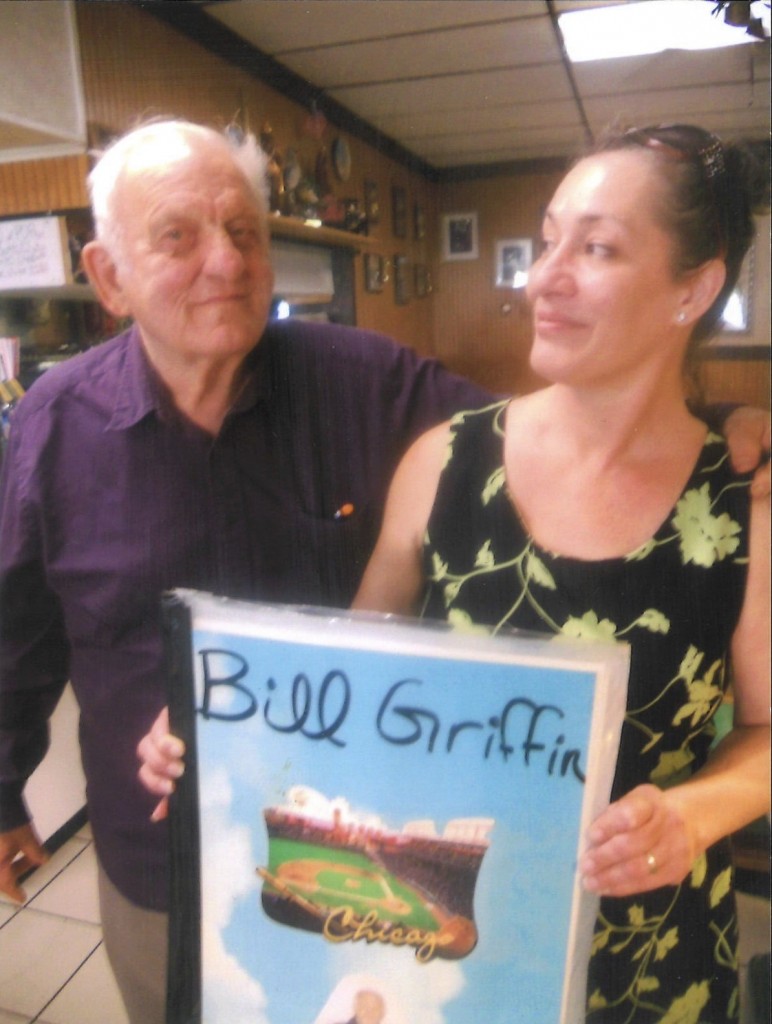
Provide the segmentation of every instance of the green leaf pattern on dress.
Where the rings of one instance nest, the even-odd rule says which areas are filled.
[[[557,583],[530,537],[519,552],[500,561],[489,537],[478,550],[472,571],[456,574],[435,554],[433,582],[442,583],[448,620],[459,629],[496,631],[505,626],[523,602],[528,602],[548,631],[574,638],[606,641],[625,640],[639,630],[666,635],[672,627],[666,614],[655,607],[647,608],[631,622],[617,623],[590,608],[559,623],[554,621],[542,602],[544,591],[554,591]],[[672,899],[661,913],[647,915],[642,906],[634,902],[623,927],[599,915],[592,947],[593,956],[603,950],[615,956],[623,955],[635,965],[625,991],[613,1001],[598,988],[588,996],[587,1019],[591,1023],[594,1011],[614,1012],[613,1020],[622,1024],[634,1021],[640,1008],[664,1024],[701,1024],[700,1014],[709,999],[710,980],[695,981],[674,997],[671,985],[666,1006],[657,999],[661,986],[654,967],[666,968],[668,957],[681,940],[678,929],[669,924],[669,915],[682,886],[672,887]],[[649,778],[663,788],[677,783],[690,774],[693,757],[689,747],[693,735],[706,728],[722,700],[725,665],[720,659],[704,667],[705,654],[691,644],[684,652],[679,671],[645,707],[627,709],[626,723],[643,734],[643,752],[657,751],[657,759]],[[678,544],[682,563],[708,568],[736,553],[742,527],[725,513],[713,514],[718,496],[712,497],[709,483],[687,489],[676,505],[669,527],[628,555],[625,561],[643,561],[663,545]],[[479,627],[465,610],[454,606],[470,579],[503,572],[515,581],[510,609],[493,627]],[[676,750],[661,747],[666,733],[653,731],[644,721],[653,706],[664,700],[673,687],[682,689],[684,698],[671,719],[674,737],[683,736],[684,726],[688,733]],[[507,501],[505,468],[501,465],[488,475],[479,498],[484,507],[500,495]],[[714,907],[731,891],[730,869],[710,880],[710,905]],[[700,855],[683,885],[698,888],[707,883],[705,855]],[[716,956],[732,963],[734,955],[725,934],[715,935]],[[504,405],[494,419],[493,430],[503,437]],[[709,435],[706,444],[716,442],[716,435]],[[453,434],[447,449],[452,452]],[[455,421],[463,423],[463,413]]]

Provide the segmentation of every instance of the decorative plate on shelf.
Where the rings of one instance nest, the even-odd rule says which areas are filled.
[[[351,171],[351,159],[349,147],[345,139],[338,137],[332,142],[332,157],[335,170],[340,180],[345,182],[349,179]]]

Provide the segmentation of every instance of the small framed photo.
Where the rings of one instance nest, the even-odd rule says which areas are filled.
[[[414,269],[414,275],[415,279],[414,286],[414,290],[416,298],[423,298],[430,294],[432,290],[431,278],[428,266],[422,263],[416,263]]]
[[[763,329],[769,318],[764,306],[765,288],[768,292],[770,250],[768,245],[759,245],[758,239],[769,238],[769,214],[757,220],[757,238],[746,255],[734,289],[728,298],[723,311],[723,321],[717,334],[700,347],[698,355],[700,359],[751,360],[771,360],[772,347],[769,329]]]
[[[495,243],[495,286],[501,288],[516,289],[525,287],[533,260],[533,244],[531,238],[516,238],[500,240]]]
[[[365,214],[369,225],[374,225],[380,223],[380,208],[378,184],[376,181],[367,179],[364,183],[364,198]]]
[[[468,260],[478,258],[479,253],[478,240],[478,226],[477,215],[474,211],[442,215],[442,259],[447,260]]]
[[[393,259],[394,284],[395,292],[395,304],[401,306],[406,305],[410,302],[412,295],[413,276],[411,270],[411,262],[408,256],[403,254],[396,254]]]
[[[414,236],[415,240],[423,240],[426,236],[426,218],[424,209],[418,202],[414,206]]]
[[[752,327],[751,319],[754,260],[754,250],[755,246],[751,246],[742,264],[735,288],[728,299],[723,312],[723,322],[721,330],[729,333],[748,334]]]
[[[405,188],[395,184],[392,188],[392,230],[395,237],[400,238],[407,238],[408,220],[408,211],[407,192]]]
[[[364,280],[365,290],[369,293],[379,293],[383,291],[385,282],[387,279],[384,259],[381,255],[374,253],[364,253]]]

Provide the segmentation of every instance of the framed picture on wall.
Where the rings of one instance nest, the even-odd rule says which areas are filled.
[[[364,276],[365,290],[370,293],[379,293],[383,291],[385,282],[387,279],[384,259],[381,255],[374,253],[364,253]]]
[[[478,221],[476,212],[462,212],[443,215],[442,220],[442,232],[441,247],[443,260],[466,260],[477,259],[479,254],[478,235]]]
[[[364,183],[364,197],[365,213],[368,224],[374,225],[380,223],[380,206],[378,185],[376,181],[367,179]]]
[[[496,241],[495,246],[495,286],[501,288],[516,289],[525,287],[531,265],[533,261],[533,249],[532,240],[528,238],[513,238]]]
[[[414,268],[415,286],[415,297],[422,298],[431,293],[432,289],[430,274],[428,266],[422,263],[417,263]]]
[[[754,252],[755,246],[752,246],[746,256],[741,268],[736,285],[729,297],[724,309],[722,331],[730,334],[743,336],[748,334],[752,327],[751,318],[753,290]]]
[[[412,282],[411,262],[408,256],[403,254],[396,254],[393,259],[394,286],[395,288],[395,303],[398,305],[408,305],[412,296]]]
[[[769,359],[772,352],[768,327],[767,313],[769,300],[770,256],[769,240],[770,234],[770,218],[768,214],[757,218],[757,237],[745,258],[735,287],[728,299],[723,312],[723,324],[719,332],[701,347],[700,356],[707,359]]]
[[[407,193],[405,188],[395,184],[392,188],[392,230],[395,237],[400,238],[406,238],[408,231],[408,208]]]
[[[426,221],[425,212],[422,206],[417,202],[414,207],[414,238],[417,240],[421,240],[425,238],[426,234]]]

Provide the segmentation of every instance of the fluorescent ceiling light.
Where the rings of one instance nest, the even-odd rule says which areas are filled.
[[[573,63],[656,53],[671,49],[694,50],[731,46],[755,41],[743,28],[726,25],[722,16],[712,14],[715,5],[707,0],[643,0],[617,6],[593,8],[569,12],[559,16],[559,25],[569,57]]]

